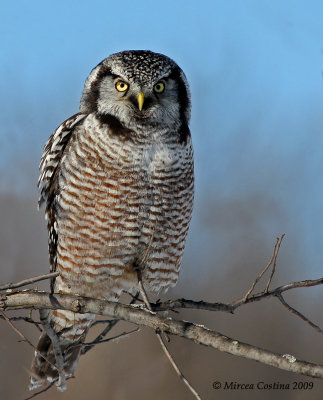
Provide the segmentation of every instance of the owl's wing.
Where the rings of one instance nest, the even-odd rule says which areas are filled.
[[[75,128],[88,114],[84,113],[78,113],[63,122],[53,133],[45,144],[40,164],[40,176],[38,182],[38,186],[40,190],[39,207],[46,201],[46,208],[45,215],[47,220],[47,224],[49,236],[48,242],[50,262],[50,271],[53,272],[56,270],[56,254],[58,234],[57,235],[56,214],[56,199],[55,199],[58,189],[58,175],[62,158],[66,147],[70,139]]]

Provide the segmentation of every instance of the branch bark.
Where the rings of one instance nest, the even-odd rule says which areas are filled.
[[[152,328],[171,334],[176,335],[206,346],[238,356],[253,360],[285,370],[317,378],[323,378],[323,366],[296,359],[296,358],[289,355],[282,355],[265,350],[233,339],[225,336],[218,332],[212,331],[203,326],[188,322],[176,320],[148,311],[141,306],[131,305],[126,305],[119,303],[77,296],[47,293],[34,290],[23,290],[25,291],[0,294],[0,309],[4,310],[9,309],[62,309],[80,313],[93,313],[99,315],[103,315],[127,321],[135,324]],[[285,285],[282,290],[287,290]],[[314,281],[304,281],[307,282],[316,282]],[[301,287],[298,285],[292,287]]]

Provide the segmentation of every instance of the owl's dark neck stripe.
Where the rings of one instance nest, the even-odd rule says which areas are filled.
[[[117,136],[121,137],[125,139],[132,139],[133,135],[133,131],[127,128],[121,123],[119,119],[114,116],[110,114],[106,114],[98,113],[96,115],[100,122],[108,125],[112,133]]]
[[[179,137],[179,142],[182,144],[186,144],[187,142],[188,137],[192,136],[191,135],[189,127],[187,123],[186,124],[182,124],[179,131],[180,136]]]
[[[189,96],[186,86],[183,80],[181,75],[181,71],[179,67],[175,67],[169,76],[169,78],[173,79],[177,82],[178,86],[178,101],[180,108],[180,117],[181,125],[179,130],[180,136],[180,143],[186,143],[187,139],[190,135],[190,132],[187,119],[188,109],[190,107]]]

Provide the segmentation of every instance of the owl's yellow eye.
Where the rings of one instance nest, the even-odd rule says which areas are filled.
[[[125,92],[128,89],[129,85],[123,81],[118,81],[115,86],[117,91],[121,92]]]
[[[165,87],[164,83],[162,82],[158,82],[154,87],[154,91],[157,93],[162,93],[164,91]]]

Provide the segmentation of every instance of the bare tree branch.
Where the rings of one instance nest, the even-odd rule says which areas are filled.
[[[273,297],[286,291],[297,288],[306,287],[310,287],[319,285],[323,285],[323,277],[315,280],[308,280],[295,282],[284,285],[277,288],[271,291],[258,293],[249,297],[246,301],[240,299],[228,304],[216,302],[214,303],[202,301],[196,301],[184,299],[169,300],[164,302],[152,303],[151,304],[153,311],[163,311],[179,309],[197,309],[211,311],[220,311],[225,312],[232,313],[239,307],[243,305],[262,300],[266,298]]]
[[[17,288],[24,286],[40,281],[53,278],[59,275],[59,272],[54,272],[46,274],[45,274],[31,278],[21,281],[17,283],[8,283],[4,285],[0,286],[0,291],[5,290]]]
[[[72,377],[63,371],[63,359],[55,332],[53,333],[46,316],[49,309],[59,309],[68,310],[79,313],[88,313],[112,317],[113,319],[95,322],[108,324],[103,330],[92,342],[81,344],[83,354],[92,349],[95,345],[113,340],[131,334],[140,328],[107,339],[103,339],[118,322],[122,320],[154,329],[164,352],[179,376],[197,399],[201,399],[199,395],[182,373],[167,348],[163,339],[162,334],[167,338],[167,333],[180,336],[206,346],[238,356],[250,359],[285,370],[313,377],[323,378],[323,366],[300,360],[289,354],[280,355],[227,337],[218,332],[212,331],[205,327],[189,322],[176,320],[159,315],[156,311],[174,310],[182,308],[200,309],[233,313],[240,306],[275,296],[287,310],[301,318],[319,333],[323,333],[319,327],[298,311],[289,305],[281,294],[295,288],[316,286],[323,284],[323,278],[289,283],[269,291],[269,287],[275,272],[278,254],[284,235],[277,238],[271,258],[265,268],[257,277],[247,292],[243,297],[228,304],[180,299],[162,302],[158,301],[154,304],[149,302],[142,282],[140,267],[147,257],[153,238],[157,223],[157,220],[150,242],[142,260],[137,269],[139,288],[145,305],[132,305],[137,301],[143,301],[138,298],[139,293],[132,297],[130,305],[77,296],[58,294],[52,294],[35,290],[12,290],[38,281],[55,277],[59,273],[51,273],[28,279],[15,284],[11,283],[0,286],[0,290],[6,290],[0,296],[0,314],[23,339],[33,347],[32,343],[15,327],[11,321],[21,319],[34,324],[39,329],[40,323],[32,319],[31,312],[29,317],[16,317],[8,318],[1,310],[12,309],[39,309],[43,327],[50,336],[55,353],[56,361],[55,368],[59,371],[58,388],[64,387],[66,380]],[[272,270],[264,290],[253,294],[256,285],[272,265]],[[52,386],[53,382],[42,390],[27,399],[33,398],[47,390]]]
[[[188,322],[175,320],[167,318],[144,309],[140,306],[132,305],[126,305],[119,303],[77,296],[57,294],[53,294],[32,290],[27,290],[17,293],[7,293],[0,296],[0,309],[17,309],[28,308],[37,309],[62,309],[80,313],[90,313],[108,316],[127,321],[135,324],[149,327],[155,330],[157,329],[175,335],[180,336],[197,343],[212,347],[218,350],[257,361],[285,370],[313,377],[323,378],[323,366],[311,363],[305,361],[287,358],[280,355],[227,337],[218,332],[212,331],[205,327]],[[286,290],[286,284],[281,291]],[[293,287],[300,287],[298,284]],[[263,298],[268,297],[265,294]]]
[[[244,304],[247,304],[252,302],[261,300],[268,297],[277,296],[277,295],[289,290],[302,287],[310,287],[314,286],[321,285],[323,284],[323,278],[318,278],[320,279],[313,280],[309,280],[293,282],[279,287],[271,291],[266,292],[266,291],[261,292],[249,297],[248,298],[245,302],[242,300],[237,300],[230,304],[234,307],[233,308],[235,309]]]
[[[292,307],[286,302],[281,294],[277,294],[277,297],[284,306],[291,312],[299,317],[306,322],[317,331],[321,334],[323,334],[323,331],[320,329],[321,328],[312,322],[306,317],[298,311]]]

